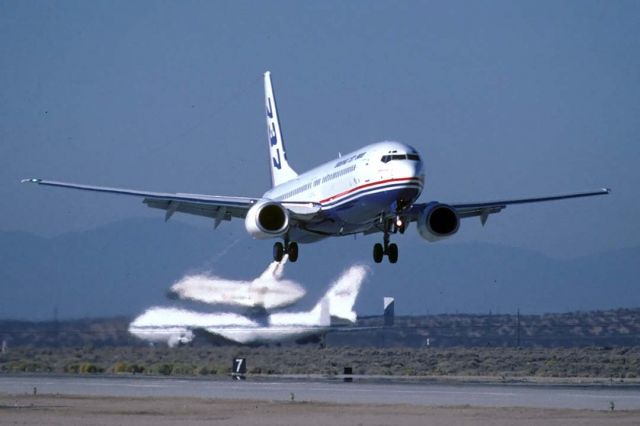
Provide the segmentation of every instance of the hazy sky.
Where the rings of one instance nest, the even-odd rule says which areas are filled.
[[[613,187],[612,196],[506,209],[482,228],[477,219],[464,222],[454,241],[484,241],[535,249],[553,257],[571,257],[640,244],[640,201],[638,195],[640,147],[640,1],[426,2],[320,1],[318,2],[278,1],[152,1],[3,1],[0,6],[0,229],[50,235],[90,228],[129,217],[156,216],[161,233],[163,213],[143,207],[139,199],[19,185],[19,178],[31,177],[154,190],[257,196],[268,190],[267,150],[263,106],[262,72],[272,70],[289,160],[300,171],[377,140],[398,140],[415,146],[425,157],[428,184],[421,199],[457,202],[540,195]],[[422,243],[412,228],[404,246],[420,249]],[[241,222],[223,225],[240,236],[245,232]],[[192,222],[212,227],[204,218]]]

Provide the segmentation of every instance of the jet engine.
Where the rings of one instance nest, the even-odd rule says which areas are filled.
[[[429,204],[423,209],[417,222],[417,227],[420,235],[425,239],[431,242],[437,241],[455,234],[459,228],[460,220],[458,215],[454,208],[445,204],[435,202]]]
[[[285,234],[289,228],[289,215],[287,209],[277,202],[269,201],[259,201],[250,208],[245,219],[245,227],[248,233],[253,237],[259,239],[263,239],[281,236]]]

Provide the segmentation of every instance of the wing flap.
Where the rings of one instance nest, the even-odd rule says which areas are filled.
[[[207,204],[201,204],[190,202],[180,202],[145,198],[143,201],[148,207],[158,209],[165,210],[167,213],[165,220],[167,220],[176,212],[183,213],[227,221],[230,221],[232,217],[239,218],[244,218],[248,209],[224,207]]]

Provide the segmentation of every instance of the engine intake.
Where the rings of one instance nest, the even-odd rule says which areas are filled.
[[[261,239],[276,237],[283,235],[289,230],[289,215],[287,209],[278,203],[270,201],[260,201],[250,208],[245,219],[245,227],[248,233],[254,238]]]
[[[418,220],[417,227],[420,235],[425,239],[431,242],[437,241],[455,234],[458,230],[460,221],[457,212],[452,207],[445,204],[437,203],[430,203],[422,211]]]

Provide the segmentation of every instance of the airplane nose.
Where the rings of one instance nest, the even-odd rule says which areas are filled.
[[[397,161],[393,166],[395,176],[404,178],[409,177],[420,177],[424,176],[422,162],[420,161]]]
[[[423,177],[424,175],[423,165],[422,161],[408,161],[403,164],[404,172],[406,176],[415,177]]]
[[[419,161],[416,161],[414,165],[414,177],[423,177],[424,175],[424,170],[423,163],[420,159]]]

